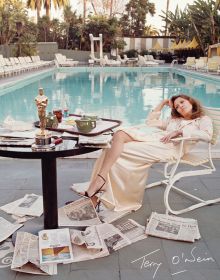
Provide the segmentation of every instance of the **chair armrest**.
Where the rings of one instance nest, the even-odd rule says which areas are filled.
[[[174,138],[169,141],[175,142],[186,141],[201,141],[209,143],[211,141],[205,141],[205,140],[194,137],[177,137],[179,138]]]

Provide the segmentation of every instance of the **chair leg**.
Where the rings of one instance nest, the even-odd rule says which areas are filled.
[[[189,193],[182,190],[174,186],[175,182],[179,180],[181,178],[192,176],[211,174],[213,170],[211,169],[206,169],[206,170],[186,171],[177,173],[173,178],[170,178],[164,193],[164,202],[166,210],[166,214],[171,213],[175,215],[177,215],[191,211],[197,208],[215,203],[220,202],[220,198],[209,200],[206,201]],[[169,202],[169,197],[170,191],[173,189],[175,191],[184,195],[191,199],[196,200],[198,203],[188,207],[181,210],[173,210],[170,205]]]

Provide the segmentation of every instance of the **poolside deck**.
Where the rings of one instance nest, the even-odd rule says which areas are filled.
[[[182,216],[194,218],[198,220],[199,227],[202,239],[192,244],[182,242],[172,241],[151,237],[133,244],[118,251],[105,258],[72,264],[58,265],[58,275],[49,277],[51,279],[68,280],[72,279],[89,280],[101,280],[105,279],[118,280],[142,280],[146,279],[165,280],[216,280],[220,279],[220,224],[219,219],[220,205],[214,205],[198,209]],[[0,205],[22,197],[25,193],[32,193],[41,194],[40,160],[24,160],[6,159],[0,158]],[[87,181],[90,175],[94,160],[72,159],[60,159],[58,162],[58,190],[59,206],[61,206],[68,200],[77,198],[68,187],[74,182],[80,182]],[[164,212],[163,200],[163,187],[146,190],[142,209],[128,216],[141,224],[145,225],[147,219],[152,211]],[[220,181],[220,160],[215,161],[217,171],[211,176],[201,176],[197,178],[187,179],[186,188],[191,188],[195,194],[200,189],[205,197],[211,194],[220,196],[219,179]],[[11,271],[9,266],[0,264],[0,280],[41,279],[45,279],[45,276],[35,276]],[[172,200],[177,207],[188,204],[189,201],[174,194]],[[132,263],[131,262],[146,255],[144,266],[141,267],[143,260]],[[149,181],[153,181],[159,176],[152,171]],[[0,260],[4,249],[0,247]],[[0,216],[4,216],[3,211]]]

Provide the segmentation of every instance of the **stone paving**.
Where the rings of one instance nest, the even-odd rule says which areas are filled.
[[[54,276],[48,276],[52,279],[60,279],[67,280],[71,279],[90,280],[101,280],[105,279],[114,280],[155,280],[189,280],[220,280],[220,222],[219,220],[220,204],[201,208],[183,215],[183,217],[197,218],[202,239],[192,244],[183,242],[174,241],[151,237],[133,244],[118,251],[105,258],[65,265],[58,265],[58,275]],[[32,193],[41,194],[41,185],[40,160],[30,160],[8,159],[0,158],[0,205],[10,202],[21,197],[27,193]],[[88,180],[91,172],[94,161],[93,159],[58,159],[58,203],[61,207],[67,200],[79,198],[68,188],[74,182],[83,182]],[[152,211],[160,213],[164,213],[163,198],[163,187],[146,190],[142,208],[128,216],[143,225],[146,225],[146,220]],[[198,193],[200,189],[203,196],[220,195],[220,189],[219,185],[220,175],[220,164],[219,160],[214,160],[217,170],[213,175],[196,177],[187,179],[185,185],[185,189],[191,189],[193,193]],[[2,261],[4,254],[4,247],[0,245],[0,280],[14,280],[45,279],[45,277],[15,272],[10,270],[9,264],[3,264]],[[171,198],[172,203],[177,207],[188,205],[190,201],[174,193]],[[152,170],[149,180],[149,182],[155,181],[159,176]],[[6,217],[4,213],[0,211],[0,215]],[[7,254],[11,256],[12,252]]]

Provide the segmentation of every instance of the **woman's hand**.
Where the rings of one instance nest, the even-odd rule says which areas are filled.
[[[178,131],[174,131],[170,133],[169,133],[160,139],[161,142],[165,144],[170,142],[170,140],[179,136],[182,136],[182,131],[176,130]]]
[[[160,111],[162,110],[164,106],[168,106],[172,108],[172,104],[170,100],[171,99],[165,99],[159,103],[154,109],[153,111],[155,112]]]

